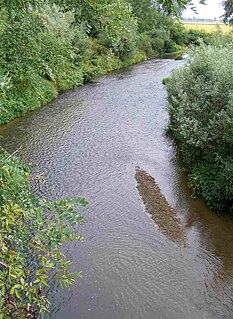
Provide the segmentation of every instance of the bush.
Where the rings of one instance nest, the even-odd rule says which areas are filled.
[[[162,82],[165,86],[166,85],[171,81],[171,78],[169,77],[165,77],[167,78],[163,78]]]
[[[98,36],[100,43],[110,49],[122,60],[132,57],[135,52],[136,48],[136,36],[137,26],[136,19],[132,15],[132,9],[130,5],[125,2],[121,0],[118,0],[111,3],[107,4],[102,7],[103,12],[103,18],[104,22]]]
[[[0,254],[0,286],[1,290],[0,301],[0,318],[8,319],[13,318],[17,319],[34,318],[49,310],[49,303],[46,295],[56,279],[59,281],[60,285],[68,287],[75,281],[76,276],[81,276],[81,273],[73,273],[68,269],[71,263],[61,251],[62,242],[82,239],[76,226],[83,223],[83,218],[79,212],[80,206],[86,206],[87,202],[81,198],[71,198],[62,200],[50,201],[46,199],[40,199],[30,192],[30,183],[35,179],[28,173],[24,163],[16,157],[1,151],[0,158],[0,208],[1,212],[0,223],[0,237],[1,241]]]
[[[148,59],[155,58],[155,53],[152,47],[152,38],[146,33],[141,33],[138,37],[138,42],[137,44],[140,51],[144,51],[146,54],[146,58]]]
[[[197,194],[201,194],[206,200],[210,207],[219,210],[227,210],[232,209],[233,201],[233,155],[232,151],[233,143],[233,66],[232,44],[225,47],[221,46],[208,46],[202,45],[199,48],[190,50],[188,61],[184,67],[174,72],[171,80],[168,84],[168,89],[171,119],[170,132],[178,142],[180,147],[181,153],[187,168],[190,173],[190,183]]]
[[[211,36],[212,35],[202,30],[190,29],[186,32],[188,33],[187,35],[186,44],[189,45],[195,45],[199,46],[201,42],[202,43],[209,44]]]

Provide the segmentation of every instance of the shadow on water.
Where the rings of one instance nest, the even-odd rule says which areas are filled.
[[[171,70],[182,65],[183,61],[165,60],[148,61],[132,67],[109,74],[81,88],[64,93],[47,106],[37,110],[0,128],[1,143],[9,152],[13,152],[21,146],[19,153],[24,160],[36,163],[39,170],[43,172],[50,186],[54,185],[56,189],[55,196],[83,196],[91,203],[85,214],[86,223],[82,230],[86,239],[84,243],[73,243],[65,246],[64,251],[73,261],[73,270],[83,270],[83,279],[73,286],[70,292],[56,289],[56,293],[50,296],[57,308],[48,318],[65,319],[110,319],[231,319],[233,315],[232,301],[233,283],[233,221],[229,218],[212,213],[200,199],[192,199],[186,178],[176,158],[175,144],[165,136],[164,131],[169,122],[166,95],[166,89],[162,84],[162,79],[169,76]],[[165,211],[170,212],[162,225],[162,218],[165,213],[151,219],[151,213],[157,201],[161,201]],[[135,167],[140,167],[142,174],[135,174]],[[185,238],[187,245],[180,245],[179,241]],[[150,202],[146,201],[144,189],[150,198]],[[175,231],[165,228],[170,224]],[[176,232],[176,237],[170,235]]]

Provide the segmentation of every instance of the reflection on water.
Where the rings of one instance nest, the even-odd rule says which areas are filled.
[[[186,228],[190,231],[196,229],[198,230],[199,241],[202,247],[206,249],[211,251],[222,262],[219,265],[219,275],[221,275],[221,279],[225,278],[226,280],[231,279],[233,272],[233,252],[232,245],[233,239],[232,218],[229,216],[223,216],[219,214],[209,212],[208,214],[206,213],[207,209],[205,204],[202,200],[198,199],[192,199],[192,195],[190,189],[187,188],[187,177],[180,175],[180,181],[181,189],[186,196],[186,200],[188,203],[188,208],[184,214],[186,221]]]
[[[162,79],[168,76],[172,69],[181,65],[183,61],[163,60],[146,62],[105,76],[97,81],[82,88],[65,93],[49,105],[31,113],[26,116],[0,128],[3,146],[11,153],[21,146],[19,153],[25,160],[36,163],[39,169],[43,171],[50,186],[56,185],[56,196],[83,196],[91,203],[85,214],[87,222],[83,227],[83,234],[86,239],[85,243],[72,243],[63,248],[73,261],[73,270],[83,270],[84,278],[72,287],[71,292],[59,290],[50,299],[61,306],[48,317],[59,319],[91,319],[128,318],[137,319],[229,319],[233,317],[232,299],[233,267],[233,221],[227,217],[219,216],[209,210],[200,199],[193,200],[187,185],[187,181],[177,160],[175,147],[172,141],[165,137],[164,130],[169,121],[167,109],[166,90],[162,83]],[[170,206],[174,208],[182,224],[188,244],[184,247],[178,245],[165,235],[147,213],[136,186],[135,173],[136,166],[145,171],[155,180]]]

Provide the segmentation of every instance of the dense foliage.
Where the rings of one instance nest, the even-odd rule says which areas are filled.
[[[174,2],[169,0],[161,0],[156,3],[150,0],[144,0],[140,3],[134,0],[101,0],[97,1],[87,0],[14,0],[10,1],[0,0],[0,125],[35,108],[48,102],[60,92],[82,84],[97,76],[105,73],[111,70],[149,58],[160,56],[166,56],[182,50],[187,43],[195,41],[188,36],[189,32],[182,27],[180,23],[168,16],[167,13],[176,14],[178,9],[186,5],[190,1],[178,0],[179,5],[174,6]]]
[[[30,192],[30,184],[34,178],[26,171],[25,166],[17,157],[8,154],[2,151],[0,155],[0,244],[0,318],[4,319],[13,318],[17,319],[34,318],[43,313],[49,309],[49,303],[47,299],[47,293],[51,288],[55,279],[63,286],[69,287],[75,280],[75,276],[82,276],[78,272],[74,274],[69,269],[71,261],[67,259],[61,251],[62,242],[82,239],[76,226],[83,223],[83,218],[79,212],[79,208],[88,204],[83,198],[72,199],[74,198],[55,201],[42,200],[38,198]]]
[[[174,72],[172,77],[168,84],[171,119],[170,131],[175,138],[179,143],[181,154],[188,170],[190,174],[190,184],[196,193],[202,195],[206,200],[209,206],[217,210],[232,210],[233,202],[233,67],[233,58],[232,51],[233,47],[232,42],[228,44],[208,47],[203,45],[197,49],[194,49],[189,52],[189,58],[184,67]]]

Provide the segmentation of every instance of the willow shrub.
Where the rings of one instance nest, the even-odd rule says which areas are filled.
[[[86,206],[87,202],[81,198],[71,198],[54,201],[42,200],[37,197],[29,190],[32,177],[27,171],[24,164],[16,157],[8,154],[3,151],[0,155],[0,244],[0,287],[1,291],[0,298],[0,318],[6,319],[13,318],[17,319],[32,318],[42,316],[44,312],[49,310],[49,303],[46,295],[56,279],[63,286],[69,287],[81,273],[72,273],[69,269],[71,262],[61,251],[61,246],[64,241],[82,240],[76,225],[83,224],[83,218],[79,211],[81,206]]]
[[[233,64],[232,43],[225,46],[208,46],[202,45],[198,48],[190,50],[188,59],[184,67],[173,72],[171,80],[168,84],[168,89],[171,119],[170,131],[173,136],[179,143],[181,155],[190,174],[190,183],[196,194],[200,194],[207,202],[210,207],[220,211],[225,210],[232,210],[233,200],[233,85]]]

